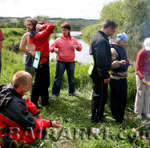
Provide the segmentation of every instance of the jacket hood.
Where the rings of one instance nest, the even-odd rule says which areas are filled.
[[[12,96],[15,94],[18,94],[16,95],[20,96],[14,89],[12,85],[10,83],[8,86],[0,85],[0,110],[4,107],[5,107],[10,103],[13,98]]]

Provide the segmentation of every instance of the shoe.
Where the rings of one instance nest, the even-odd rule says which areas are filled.
[[[139,114],[137,116],[138,119],[142,120],[142,116],[143,115]]]
[[[51,104],[48,102],[41,105],[44,107],[49,106]]]
[[[123,120],[116,120],[117,125],[118,124],[122,124],[123,122]]]
[[[150,114],[146,114],[146,116],[149,120],[150,118]]]
[[[79,97],[79,95],[78,94],[74,92],[75,93],[69,93],[69,96]]]
[[[52,99],[56,99],[58,96],[53,94],[52,97]]]
[[[37,107],[39,110],[42,109],[42,106],[37,105]]]
[[[97,120],[97,124],[100,124],[106,122],[104,114],[102,117]]]

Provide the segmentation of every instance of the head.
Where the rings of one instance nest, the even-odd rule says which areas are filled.
[[[31,32],[36,30],[36,26],[38,22],[36,19],[32,18],[27,18],[24,23],[27,28],[28,31]]]
[[[117,28],[117,25],[114,21],[110,20],[106,20],[103,25],[101,30],[107,35],[110,36],[114,34]]]
[[[62,24],[61,25],[61,31],[64,36],[70,36],[71,26],[69,23],[65,22]]]
[[[116,42],[120,47],[125,48],[126,48],[126,47],[128,44],[128,35],[124,32],[122,33],[117,34],[117,37]]]
[[[22,96],[32,88],[32,78],[31,74],[27,73],[29,72],[21,71],[17,71],[19,72],[15,73],[12,80],[12,84],[15,90],[21,95],[22,95]]]
[[[45,23],[42,21],[38,21],[37,25],[36,26],[36,32],[38,32],[42,30],[41,28],[43,27],[41,26]]]
[[[150,51],[150,36],[149,38],[147,38],[144,40],[144,44],[143,44],[146,51]]]

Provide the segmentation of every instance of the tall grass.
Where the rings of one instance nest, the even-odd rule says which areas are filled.
[[[18,51],[19,50],[19,46],[21,38],[21,37],[26,31],[25,29],[21,28],[2,28],[2,30],[4,34],[5,40],[4,39],[3,44],[4,48],[15,51]]]

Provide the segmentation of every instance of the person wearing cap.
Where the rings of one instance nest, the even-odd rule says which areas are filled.
[[[110,82],[111,96],[111,109],[112,115],[116,121],[116,122],[121,123],[123,122],[124,118],[125,109],[127,100],[127,72],[129,64],[129,61],[126,53],[126,49],[125,49],[128,44],[128,36],[125,32],[117,34],[117,38],[115,42],[112,44],[111,44],[112,62],[111,72],[110,76],[111,80]]]
[[[150,78],[150,37],[144,40],[143,48],[138,52],[136,59],[136,82],[137,90],[135,102],[135,106],[134,111],[137,115],[137,116],[141,120],[143,115],[147,117],[148,118],[150,118],[149,110],[150,92],[150,84],[149,86]]]

